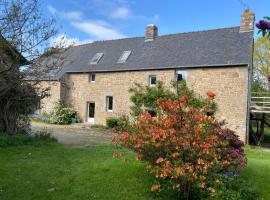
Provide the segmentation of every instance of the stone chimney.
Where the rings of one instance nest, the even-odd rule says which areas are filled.
[[[242,15],[241,19],[240,32],[240,33],[243,32],[249,32],[254,31],[255,14],[248,9],[246,9]]]
[[[146,29],[145,37],[145,41],[151,41],[155,39],[158,35],[158,29],[156,25],[152,24],[151,24],[147,26]]]

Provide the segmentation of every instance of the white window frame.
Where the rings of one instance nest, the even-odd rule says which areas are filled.
[[[157,76],[155,75],[150,75],[148,79],[148,83],[149,87],[155,87],[157,83]],[[156,78],[156,83],[154,84],[152,84],[152,80],[151,82],[152,78],[156,77],[154,78]]]
[[[185,80],[186,82],[187,78],[187,72],[183,70],[177,70],[176,73],[176,81],[178,81],[178,74],[181,74],[182,76],[182,80]]]
[[[90,73],[89,76],[89,82],[94,83],[95,83],[96,78],[96,74],[94,73]],[[95,77],[93,81],[93,75]]]
[[[109,112],[113,112],[113,96],[106,96],[106,111]],[[109,99],[112,98],[112,109],[109,109]]]

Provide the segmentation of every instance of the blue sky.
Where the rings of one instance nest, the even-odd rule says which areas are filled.
[[[45,13],[56,17],[58,26],[60,27],[58,36],[55,40],[65,35],[68,41],[74,41],[79,44],[99,40],[113,39],[126,37],[143,36],[147,24],[153,23],[157,25],[159,30],[159,35],[182,32],[210,29],[234,26],[240,25],[240,17],[245,8],[244,4],[248,5],[251,10],[256,13],[256,21],[267,15],[270,16],[269,8],[270,4],[270,0],[178,0],[46,0],[42,5]]]

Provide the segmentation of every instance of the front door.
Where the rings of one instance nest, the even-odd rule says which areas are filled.
[[[95,113],[95,103],[93,102],[88,102],[88,122],[90,123],[94,123]]]

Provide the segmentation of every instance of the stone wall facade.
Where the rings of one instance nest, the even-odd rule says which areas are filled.
[[[49,93],[49,96],[42,99],[41,98],[40,105],[40,113],[44,112],[49,113],[53,108],[58,101],[61,100],[60,96],[60,92],[61,88],[60,85],[61,85],[59,81],[42,81],[38,84],[40,85],[39,88],[43,90],[47,88],[49,88],[48,95]]]
[[[108,117],[125,115],[129,114],[131,105],[129,89],[133,86],[135,82],[139,83],[143,85],[148,85],[150,75],[155,75],[159,81],[162,81],[166,87],[171,87],[171,81],[176,79],[176,69],[169,69],[167,70],[135,71],[129,72],[118,72],[96,73],[95,82],[89,81],[89,73],[72,73],[66,74],[64,80],[66,84],[65,88],[61,90],[61,99],[78,111],[78,117],[81,122],[87,122],[88,116],[87,102],[95,102],[95,113],[94,124],[105,124]],[[229,127],[236,131],[240,136],[242,140],[246,141],[246,130],[248,91],[248,67],[229,67],[207,68],[193,68],[182,70],[186,72],[186,79],[188,86],[194,90],[199,95],[205,97],[206,92],[210,90],[217,94],[216,101],[218,108],[216,115],[218,119],[226,119]],[[47,109],[51,108],[51,102],[55,101],[59,97],[60,91],[58,87],[51,87],[55,89],[51,91],[51,100],[47,99],[44,104]],[[113,96],[113,112],[106,111],[106,96]]]

